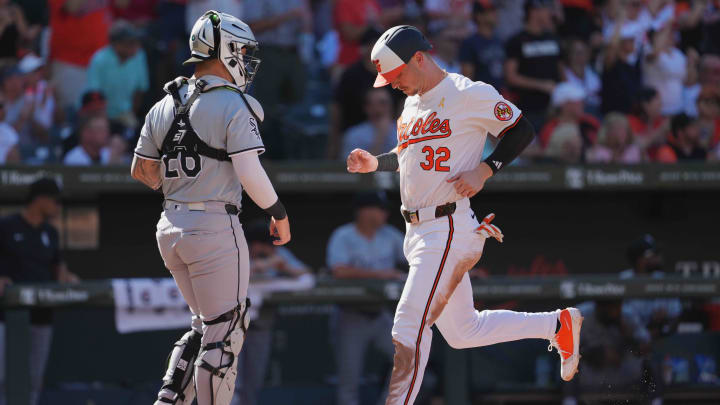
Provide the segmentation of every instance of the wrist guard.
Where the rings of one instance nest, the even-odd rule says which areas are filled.
[[[278,198],[278,200],[274,203],[274,204],[264,210],[268,213],[268,214],[277,220],[279,220],[284,219],[287,215],[285,208]]]
[[[378,161],[378,166],[376,171],[397,171],[399,167],[398,155],[393,152],[389,153],[386,153],[378,155],[376,157]]]

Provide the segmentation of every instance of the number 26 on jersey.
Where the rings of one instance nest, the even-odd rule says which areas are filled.
[[[433,170],[440,172],[449,172],[450,167],[442,164],[449,160],[450,156],[450,150],[446,147],[439,147],[435,149],[427,145],[422,148],[421,152],[425,155],[425,160],[421,161],[420,164],[421,168],[428,171]]]

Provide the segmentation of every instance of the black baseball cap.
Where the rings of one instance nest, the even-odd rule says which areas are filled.
[[[387,199],[385,191],[373,191],[371,192],[364,192],[356,194],[353,200],[353,206],[355,210],[367,207],[378,207],[383,209],[387,209]]]
[[[628,246],[626,254],[629,263],[634,266],[637,261],[640,257],[647,256],[654,253],[658,252],[657,244],[653,236],[649,234],[645,234],[640,238],[634,241]]]
[[[419,29],[413,26],[407,25],[399,25],[391,28],[384,32],[374,45],[371,54],[371,60],[375,64],[378,74],[374,83],[374,87],[381,87],[386,85],[393,81],[407,65],[414,54],[419,51],[427,51],[433,48],[432,46]]]
[[[28,194],[27,201],[30,202],[41,196],[44,196],[59,199],[61,194],[61,190],[57,183],[54,179],[45,177],[37,180],[30,185]]]

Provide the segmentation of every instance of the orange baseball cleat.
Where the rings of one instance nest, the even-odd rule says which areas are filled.
[[[560,329],[551,340],[547,351],[552,351],[553,347],[557,349],[561,363],[561,378],[565,381],[570,381],[578,371],[578,364],[581,356],[579,352],[580,334],[583,318],[580,311],[576,308],[571,307],[561,311],[558,319],[561,324]]]

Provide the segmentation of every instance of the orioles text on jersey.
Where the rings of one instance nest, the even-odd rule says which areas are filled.
[[[424,120],[419,117],[411,127],[412,120],[406,123],[402,123],[398,122],[398,152],[410,146],[408,145],[430,140],[449,137],[452,133],[449,119],[441,120],[437,118],[437,113],[433,112]]]

